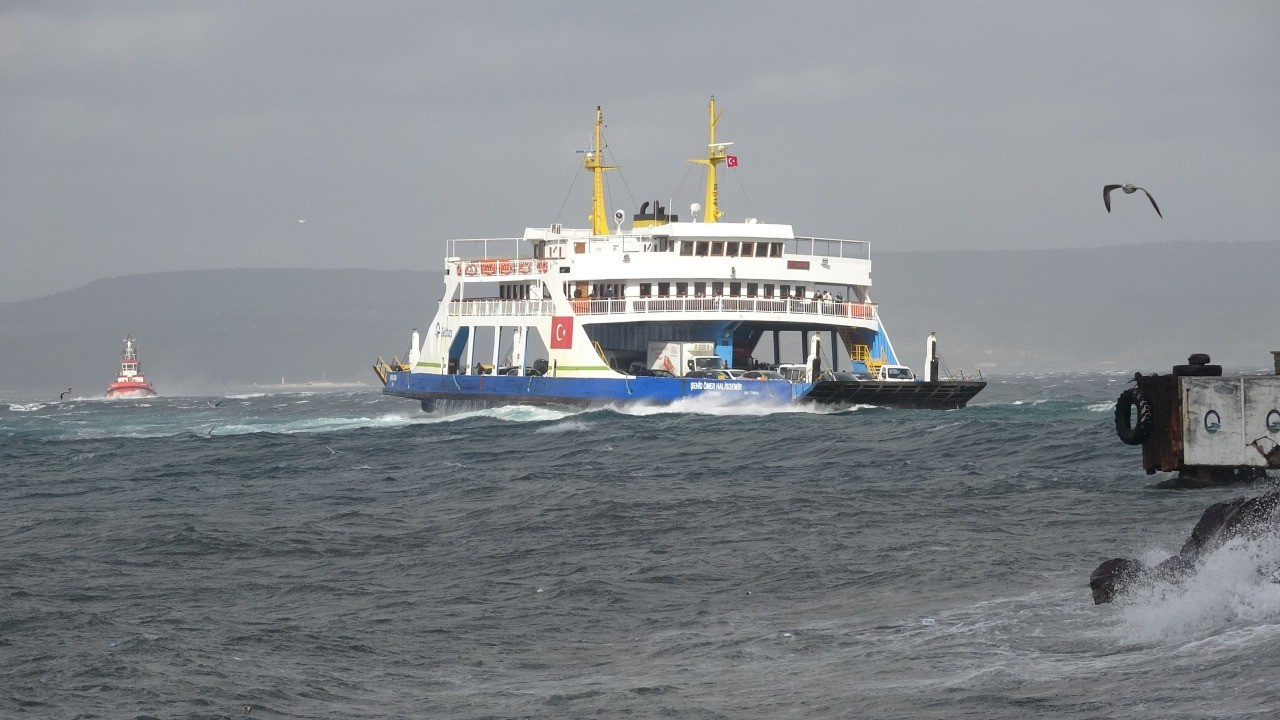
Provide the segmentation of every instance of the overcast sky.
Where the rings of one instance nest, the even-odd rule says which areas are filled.
[[[596,105],[604,107],[610,159],[623,169],[608,176],[609,208],[632,212],[647,198],[671,199],[683,218],[700,191],[701,172],[684,159],[705,154],[707,101],[713,94],[723,115],[718,132],[741,161],[720,183],[726,218],[791,223],[799,234],[869,240],[875,253],[895,250],[1069,248],[1180,240],[1276,240],[1280,160],[1280,5],[1275,2],[733,2],[165,2],[2,3],[0,13],[0,302],[51,294],[100,277],[163,270],[235,267],[349,267],[426,269],[440,267],[446,237],[516,237],[527,226],[586,226],[590,188],[576,151],[588,146]],[[1149,188],[1165,215],[1161,221],[1141,194],[1113,196],[1113,213],[1102,208],[1102,185],[1129,182]]]

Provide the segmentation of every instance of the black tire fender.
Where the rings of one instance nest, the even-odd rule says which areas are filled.
[[[1148,439],[1151,433],[1153,424],[1152,412],[1150,402],[1142,391],[1135,387],[1123,391],[1117,400],[1115,410],[1115,423],[1117,435],[1122,442],[1131,445],[1141,445]],[[1137,411],[1136,422],[1131,422],[1131,407],[1136,407]]]

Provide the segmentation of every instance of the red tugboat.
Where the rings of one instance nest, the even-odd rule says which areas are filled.
[[[127,335],[124,341],[120,371],[118,377],[109,387],[106,393],[107,398],[128,398],[151,397],[157,394],[141,373],[135,342],[131,335]]]

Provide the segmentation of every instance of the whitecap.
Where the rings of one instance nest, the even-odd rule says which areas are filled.
[[[546,427],[538,428],[535,432],[539,434],[553,434],[585,431],[589,428],[589,424],[579,419],[572,419],[563,421]]]
[[[35,412],[48,406],[47,403],[36,402],[34,403],[14,403],[8,405],[8,409],[13,412]]]
[[[1272,576],[1280,563],[1280,533],[1272,532],[1255,538],[1236,538],[1204,557],[1195,571],[1179,582],[1156,582],[1136,587],[1120,599],[1120,634],[1129,642],[1138,644],[1175,643],[1205,638],[1229,627],[1237,630],[1260,624],[1280,624],[1280,585],[1272,581]]]
[[[801,414],[824,415],[873,407],[868,405],[845,407],[826,406],[810,403],[797,404],[785,403],[757,403],[707,395],[679,398],[668,405],[640,404],[628,404],[610,405],[606,409],[621,414],[642,417],[666,414],[682,414],[736,417],[755,417],[779,414]]]

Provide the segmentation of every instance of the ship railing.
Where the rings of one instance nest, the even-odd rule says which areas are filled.
[[[576,299],[571,301],[576,313],[582,315],[693,313],[723,312],[765,314],[815,316],[872,320],[877,319],[876,306],[871,303],[827,301],[821,300],[714,297],[678,297],[610,299]]]
[[[554,314],[554,302],[547,300],[508,300],[485,298],[487,299],[453,300],[449,302],[448,311],[449,316],[474,317],[512,316],[533,317],[545,316]]]
[[[446,258],[451,261],[461,260],[508,259],[534,259],[533,245],[523,238],[510,238],[501,238],[452,239],[447,241]]]
[[[568,255],[604,251],[613,253],[646,252],[666,252],[674,241],[665,237],[646,234],[622,234],[605,236],[557,237],[549,241],[547,252],[556,256],[543,259],[554,259]],[[447,262],[493,260],[535,260],[534,243],[524,237],[455,239],[447,241],[446,258]],[[795,258],[814,257],[870,260],[870,243],[866,241],[811,237],[796,237],[785,241],[784,257]]]
[[[782,299],[715,297],[664,297],[654,298],[571,299],[569,304],[577,315],[689,314],[696,313],[742,313],[811,316],[872,320],[878,318],[876,304],[870,303],[808,299]],[[449,316],[473,317],[516,316],[525,318],[554,315],[554,303],[549,300],[507,300],[491,298],[451,300],[448,306]]]

